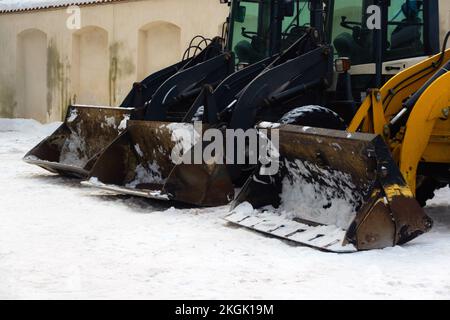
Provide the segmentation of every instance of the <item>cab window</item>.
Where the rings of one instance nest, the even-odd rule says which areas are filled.
[[[336,57],[347,57],[351,59],[353,65],[372,63],[374,62],[373,38],[373,30],[367,29],[367,7],[372,4],[372,1],[356,0],[340,0],[334,2],[332,33],[331,39]]]
[[[304,34],[306,30],[310,25],[310,12],[308,2],[308,0],[295,0],[294,5],[294,15],[291,17],[284,17],[282,24],[282,43],[281,45],[283,50],[288,48],[292,45]]]
[[[268,42],[269,38],[266,33],[270,23],[270,20],[265,18],[271,12],[263,12],[266,7],[257,1],[237,1],[233,8],[233,19],[232,42],[232,46],[233,50],[236,54],[236,64],[251,64],[259,61],[268,55]]]
[[[409,0],[391,0],[388,10],[387,50],[386,51],[385,57],[387,61],[411,57],[426,55],[424,43],[424,24],[423,1]]]

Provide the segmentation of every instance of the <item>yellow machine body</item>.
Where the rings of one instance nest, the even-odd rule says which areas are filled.
[[[361,132],[378,134],[383,137],[390,148],[392,154],[411,190],[415,193],[417,186],[417,170],[420,163],[431,163],[450,164],[450,122],[449,118],[450,104],[450,73],[448,72],[436,79],[423,93],[415,104],[406,124],[395,137],[390,137],[389,123],[395,115],[399,113],[403,107],[403,102],[421,88],[433,74],[427,68],[437,63],[442,55],[437,55],[400,73],[389,81],[379,90],[373,89],[362,105],[348,128],[349,132]],[[443,60],[444,63],[450,60],[450,50],[446,50]],[[437,65],[434,70],[438,69]]]

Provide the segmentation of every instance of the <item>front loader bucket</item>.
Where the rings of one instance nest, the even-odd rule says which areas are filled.
[[[225,218],[230,222],[277,237],[326,251],[337,252],[351,252],[361,250],[378,249],[403,244],[428,231],[432,225],[432,221],[418,204],[391,156],[387,147],[381,137],[375,135],[284,125],[274,130],[279,130],[280,171],[276,176],[265,176],[258,171],[248,180],[234,202],[232,213]]]
[[[69,107],[65,121],[55,132],[40,143],[24,156],[24,161],[31,164],[37,165],[49,171],[63,175],[81,178],[86,178],[89,174],[90,168],[94,162],[98,153],[111,143],[126,127],[127,122],[131,115],[132,109],[107,107],[84,106],[76,105]]]
[[[198,140],[200,135],[194,128],[193,124],[183,123],[171,123],[151,121],[129,121],[127,131],[121,135],[101,154],[93,167],[88,181],[83,184],[117,193],[148,198],[152,199],[177,201],[200,206],[212,206],[228,204],[234,198],[234,188],[226,170],[225,166],[201,164],[176,164],[182,154],[186,160],[192,147]]]

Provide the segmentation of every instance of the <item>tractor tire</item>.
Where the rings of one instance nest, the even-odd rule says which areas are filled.
[[[327,108],[320,106],[313,105],[309,106],[304,106],[296,108],[287,113],[280,119],[280,123],[287,124],[305,126],[338,130],[346,130],[346,126],[345,122],[338,114],[331,110]]]
[[[421,180],[417,187],[416,194],[416,199],[422,207],[426,207],[427,203],[427,201],[433,199],[437,190],[444,188],[447,184],[438,181],[432,177],[420,177],[423,179],[419,179],[417,180]]]

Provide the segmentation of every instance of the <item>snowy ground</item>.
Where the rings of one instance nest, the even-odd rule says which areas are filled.
[[[410,298],[437,299],[450,298],[450,189],[442,190],[426,211],[436,220],[436,226],[432,232],[403,247],[346,255],[322,253],[308,248],[290,246],[283,242],[242,229],[229,227],[221,218],[228,208],[208,209],[174,209],[165,204],[132,198],[117,198],[81,186],[75,181],[61,178],[21,162],[21,156],[55,128],[57,124],[42,126],[30,120],[0,120],[0,299],[30,298],[35,299],[104,299],[108,298],[119,299],[310,299],[320,298],[341,299],[396,299]]]

